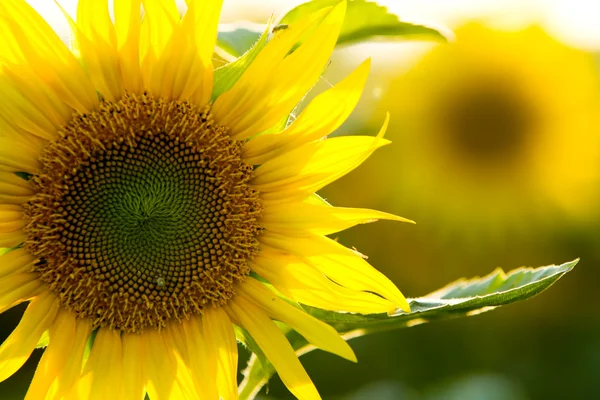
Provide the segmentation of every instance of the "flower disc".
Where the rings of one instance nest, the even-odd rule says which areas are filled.
[[[460,93],[440,96],[439,113],[438,140],[452,152],[472,163],[476,163],[481,168],[496,168],[522,156],[532,138],[534,127],[538,122],[536,112],[522,95],[501,77],[481,77],[472,85],[462,85],[460,89],[452,88]]]
[[[211,304],[220,305],[233,296],[233,284],[243,279],[249,272],[248,262],[256,253],[260,206],[257,193],[247,185],[253,169],[241,160],[241,142],[231,140],[224,127],[214,124],[208,108],[202,112],[187,102],[159,100],[146,95],[138,97],[128,94],[119,102],[102,104],[98,111],[77,116],[62,129],[60,138],[45,149],[41,159],[43,173],[32,178],[39,191],[26,207],[28,219],[26,248],[40,259],[35,267],[65,305],[81,315],[92,319],[97,326],[109,326],[117,330],[138,331],[147,327],[164,326],[170,318],[183,319]]]

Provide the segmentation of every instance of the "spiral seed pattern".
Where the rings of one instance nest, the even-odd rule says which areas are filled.
[[[253,169],[241,160],[242,143],[231,140],[224,127],[215,124],[208,108],[201,110],[186,102],[156,99],[147,94],[140,96],[127,94],[117,103],[102,103],[98,111],[76,117],[61,129],[59,139],[47,146],[41,159],[44,172],[31,178],[39,191],[26,206],[28,219],[26,248],[39,258],[35,268],[65,305],[82,317],[92,319],[95,326],[108,326],[120,331],[133,332],[164,326],[172,319],[181,320],[201,312],[208,305],[221,305],[233,296],[233,285],[249,274],[248,263],[258,251],[259,218],[261,207],[257,193],[248,184]]]

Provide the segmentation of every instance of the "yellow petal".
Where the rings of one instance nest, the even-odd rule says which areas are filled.
[[[0,278],[18,272],[27,272],[27,270],[33,266],[33,262],[36,260],[25,248],[18,248],[10,251],[0,256]],[[2,295],[4,287],[0,287],[0,293]]]
[[[30,200],[34,193],[34,189],[30,182],[23,179],[10,172],[0,172],[0,203],[3,207],[12,206],[18,206]]]
[[[115,24],[114,24],[117,41],[117,45],[122,76],[123,88],[133,93],[140,93],[142,90],[142,82],[140,66],[140,41],[141,19],[141,0],[119,0],[114,3]]]
[[[109,45],[112,47],[116,47],[117,40],[116,35],[109,13],[108,0],[79,0],[77,10],[77,24],[82,33],[94,41]]]
[[[326,200],[319,195],[315,193],[303,200],[304,203],[309,204],[323,206],[331,206],[331,204],[326,201]]]
[[[216,371],[217,365],[216,354],[212,347],[210,347],[206,340],[203,329],[203,323],[199,317],[194,317],[183,322],[181,326],[183,335],[189,354],[189,370],[197,392],[201,399],[212,399],[216,400],[219,398],[216,380]]]
[[[5,172],[0,172],[0,183],[6,183],[11,184],[17,186],[21,188],[21,193],[13,193],[16,194],[32,194],[35,190],[34,185],[28,179],[24,179],[13,173]],[[20,145],[25,145],[18,140],[13,143]],[[5,143],[10,144],[14,142],[12,142],[8,141]],[[39,155],[39,153],[35,153]]]
[[[238,286],[239,296],[245,296],[250,300],[265,310],[269,316],[273,318],[289,325],[308,340],[313,345],[324,350],[338,355],[348,360],[356,362],[356,356],[346,341],[341,338],[334,328],[309,315],[305,312],[280,299],[277,295],[262,284],[253,278],[248,278],[244,283]]]
[[[31,143],[35,144],[43,139],[41,139],[36,137],[16,126],[12,120],[8,117],[0,113],[0,132],[3,132],[2,136],[12,138],[10,139],[16,140],[24,144]]]
[[[206,68],[202,63],[199,56],[196,52],[196,47],[193,42],[194,38],[193,34],[195,29],[194,20],[195,8],[193,4],[184,17],[180,26],[176,26],[167,45],[152,65],[152,74],[148,77],[150,87],[153,93],[165,98],[184,100],[188,98],[204,84],[205,72]],[[173,58],[180,61],[176,63],[172,63]]]
[[[26,395],[25,400],[53,399],[55,394],[55,390],[50,391],[50,388],[57,375],[61,375],[68,358],[74,353],[74,346],[76,346],[76,316],[67,310],[61,309],[58,313],[55,320],[49,330],[50,340],[48,347],[44,351]],[[78,344],[83,347],[83,343]]]
[[[38,160],[39,154],[39,150],[28,146],[15,139],[6,137],[0,137],[0,171],[9,172],[25,172],[35,174],[39,169],[40,164]]]
[[[16,231],[21,229],[25,226],[27,222],[24,216],[24,210],[20,206],[11,204],[0,204],[0,232],[7,233]],[[5,185],[0,180],[0,203],[2,200],[3,195],[1,194],[3,191],[2,187]],[[2,266],[0,263],[0,277],[2,274]]]
[[[208,102],[212,89],[212,54],[216,38],[217,27],[222,1],[188,1],[188,9],[180,23],[179,15],[175,12],[161,10],[159,6],[152,1],[148,1],[144,3],[148,17],[147,25],[148,39],[151,43],[143,62],[144,83],[149,87],[151,92],[162,97],[181,100],[186,100],[190,98],[197,104],[202,106]],[[162,29],[160,39],[153,40],[152,32],[157,29]],[[167,6],[170,10],[171,2],[167,2]],[[160,15],[155,14],[160,11]]]
[[[147,52],[157,55],[161,54],[164,49],[167,45],[173,31],[179,20],[179,14],[175,0],[142,0],[144,11],[144,19],[140,37],[141,43],[140,47],[143,49],[142,56],[146,55]]]
[[[364,88],[370,68],[370,59],[369,58],[338,84],[315,97],[306,107],[289,127],[280,133],[261,135],[254,138],[247,143],[243,150],[243,157],[248,163],[257,165],[262,164],[272,158],[296,148],[301,145],[321,138],[336,130],[348,117],[356,106]]]
[[[275,288],[288,297],[300,303],[315,307],[333,311],[363,313],[386,313],[394,311],[397,307],[390,301],[371,293],[349,289],[333,282],[322,273],[313,267],[302,262],[296,257],[284,252],[273,249],[263,244],[260,254],[251,262],[251,269],[263,278],[268,280]]]
[[[195,103],[200,106],[207,104],[210,98],[212,92],[213,82],[213,67],[212,58],[216,40],[220,13],[222,6],[222,0],[208,1],[191,0],[186,2],[188,3],[188,9],[184,19],[182,29],[191,40],[191,47],[189,50],[199,58],[198,68],[186,71],[180,71],[175,82],[175,86],[180,88],[178,90],[180,98],[184,99],[188,97],[191,90],[193,90],[193,98]]]
[[[258,191],[265,192],[262,197],[268,203],[275,203],[292,199],[302,200],[311,194],[348,173],[360,165],[378,148],[390,143],[382,137],[387,127],[388,117],[379,133],[376,137],[361,136],[339,137],[309,143],[266,162],[256,169],[251,183]]]
[[[18,272],[7,275],[0,278],[0,314],[16,305],[28,300],[47,290],[47,288],[39,278],[39,274],[28,272]]]
[[[77,399],[78,397],[76,392],[77,386],[76,384],[81,375],[83,364],[83,357],[86,345],[92,331],[91,323],[89,319],[76,318],[75,323],[75,337],[72,343],[63,368],[53,381],[49,391],[49,399],[63,400],[72,398]]]
[[[182,399],[188,399],[192,400],[198,397],[193,395],[194,387],[186,367],[181,357],[175,348],[175,344],[161,332],[154,330],[149,330],[141,334],[142,347],[144,356],[145,363],[144,367],[145,371],[146,384],[145,385],[150,398],[159,400]]]
[[[145,361],[144,369],[145,367],[146,388],[151,399],[169,399],[172,395],[177,396],[181,396],[181,392],[177,386],[175,379],[175,372],[171,365],[175,363],[170,361],[173,356],[171,352],[168,352],[159,333],[153,330],[150,330],[139,335],[142,344],[143,358]]]
[[[331,10],[324,10],[286,29],[269,42],[233,87],[218,98],[213,107],[216,122],[227,126],[235,139],[245,139],[270,128],[289,114],[310,88],[314,86],[326,66],[339,34],[346,10],[346,3],[344,0]],[[293,47],[320,20],[323,13],[329,11],[328,14],[304,42],[290,54]]]
[[[39,95],[32,98],[25,97],[26,94],[32,95],[32,91],[27,91],[28,83],[20,82],[16,85],[12,82],[21,81],[12,74],[9,67],[4,67],[0,78],[0,115],[18,130],[26,132],[34,136],[46,140],[52,140],[57,137],[58,125],[52,119],[52,114],[46,114],[47,109],[43,107],[44,103],[38,104],[34,102],[39,100]],[[38,91],[43,93],[43,88],[39,88]],[[43,83],[38,83],[43,86]]]
[[[0,201],[0,223],[12,221],[19,220],[24,218],[24,211],[22,207],[18,205],[10,204],[2,204]],[[1,178],[0,179],[0,186],[2,185]],[[2,191],[0,188],[0,194]]]
[[[32,107],[37,110],[35,121],[42,121],[39,127],[48,126],[44,120],[46,120],[55,128],[53,131],[47,130],[35,132],[44,134],[43,139],[50,140],[56,138],[56,128],[64,124],[70,120],[73,113],[73,109],[62,101],[62,99],[53,91],[26,65],[20,64],[18,65],[5,65],[3,69],[3,85],[17,89],[19,95]],[[15,121],[14,116],[8,120],[17,126],[21,126],[20,121]]]
[[[314,234],[327,235],[347,229],[358,224],[368,223],[383,219],[408,222],[413,222],[391,214],[374,210],[355,208],[347,208],[315,205],[305,203],[295,202],[293,203],[285,203],[265,208],[261,218],[261,226],[267,229],[284,235],[303,236]]]
[[[193,10],[194,19],[196,27],[194,31],[195,35],[195,43],[198,54],[202,61],[205,65],[212,64],[212,59],[217,36],[218,26],[223,0],[204,1],[198,0],[186,0],[188,7],[188,11]]]
[[[96,335],[90,354],[79,382],[78,394],[80,398],[95,400],[102,400],[114,398],[118,399],[123,398],[123,362],[122,345],[120,333],[109,328],[99,328]]]
[[[0,193],[5,193],[10,195],[19,196],[29,196],[33,194],[35,189],[34,188],[30,181],[21,178],[13,173],[5,172],[0,172],[0,189]]]
[[[21,205],[25,203],[31,199],[32,195],[13,195],[5,193],[6,189],[10,185],[0,183],[0,205],[4,206],[11,205]]]
[[[282,332],[260,308],[242,297],[236,296],[225,308],[231,318],[239,323],[242,327],[246,329],[275,368],[283,382],[293,395],[302,400],[321,399],[314,385],[299,361],[293,349]]]
[[[12,221],[8,221],[4,222],[0,221],[0,233],[9,233],[17,231],[21,229],[26,225],[26,221],[24,220],[14,220]]]
[[[353,290],[368,291],[379,295],[389,300],[403,310],[409,312],[410,308],[405,298],[393,283],[384,275],[369,264],[360,253],[347,248],[337,242],[326,237],[319,236],[291,238],[266,231],[259,239],[265,244],[295,255],[308,264],[314,267],[339,284]]]
[[[161,330],[161,334],[166,342],[168,347],[170,346],[179,354],[186,365],[189,365],[190,360],[190,356],[187,343],[186,335],[183,329],[183,325],[179,323],[171,323],[163,330]]]
[[[144,17],[140,34],[141,68],[144,85],[152,93],[156,95],[163,96],[163,82],[167,91],[173,82],[163,80],[164,76],[164,68],[174,68],[173,62],[168,64],[165,61],[165,49],[169,48],[169,44],[173,39],[173,35],[178,26],[180,17],[175,2],[172,0],[161,1],[157,0],[142,0],[144,11]],[[163,62],[157,62],[162,58]],[[164,97],[170,97],[170,92],[169,94]]]
[[[142,347],[140,335],[136,334],[123,334],[122,338],[123,350],[123,399],[139,400],[143,400],[145,395],[144,386],[144,378],[142,366],[144,365]]]
[[[81,59],[93,84],[108,101],[115,101],[121,98],[123,94],[123,85],[118,53],[116,34],[109,13],[108,0],[79,0],[77,11],[77,22],[74,28]]]
[[[11,248],[16,246],[22,243],[27,239],[27,235],[22,231],[14,231],[16,232],[0,233],[0,248]]]
[[[222,308],[210,308],[202,313],[202,323],[204,330],[204,336],[208,347],[216,349],[217,366],[216,375],[217,385],[220,397],[224,400],[234,400],[238,399],[237,369],[238,361],[238,357],[237,344],[232,323],[226,313]]]
[[[198,316],[182,323],[174,322],[160,332],[161,339],[165,344],[169,353],[167,358],[170,364],[175,366],[176,374],[171,396],[182,395],[184,399],[218,399],[217,386],[215,382],[215,371],[217,365],[214,352],[210,352],[203,337],[202,324]],[[149,390],[150,394],[154,390],[162,390],[158,388]]]
[[[5,44],[0,53],[21,64],[25,64],[31,67],[35,74],[67,104],[76,110],[82,112],[86,112],[94,108],[98,103],[97,94],[95,88],[76,58],[42,17],[35,12],[24,0],[4,0],[0,12],[0,24],[7,35],[2,37]]]
[[[27,360],[35,348],[41,336],[51,325],[58,310],[59,304],[53,294],[47,292],[33,299],[27,308],[19,324],[11,334],[0,347],[0,383],[15,373]]]

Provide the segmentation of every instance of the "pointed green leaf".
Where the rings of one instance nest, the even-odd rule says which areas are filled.
[[[49,342],[49,330],[46,330],[42,335],[38,341],[37,345],[36,343],[36,348],[45,348],[48,346]]]
[[[391,315],[383,314],[375,314],[367,315],[333,312],[305,306],[305,310],[310,314],[333,326],[346,340],[372,333],[409,327],[432,321],[464,316],[474,316],[514,302],[528,299],[546,290],[577,264],[578,259],[564,264],[535,268],[519,268],[507,274],[500,268],[485,277],[459,280],[423,297],[410,299],[411,313],[399,311]],[[263,385],[275,371],[271,365],[264,362],[258,363],[251,360],[245,373],[246,378],[242,384],[243,390],[240,395],[240,400],[252,399],[260,388],[252,385]],[[315,349],[300,335],[292,330],[286,334],[290,342],[299,355]]]
[[[253,355],[253,357],[257,357],[259,363],[266,365],[267,361],[266,357],[258,345],[251,336],[248,331],[241,327],[234,326],[235,335],[237,340],[245,346]]]
[[[266,29],[263,27],[262,35],[254,36],[253,46],[248,45],[249,50],[236,60],[215,70],[213,91],[212,96],[213,101],[226,91],[229,90],[242,75],[264,47],[267,41],[269,30],[268,32],[269,23]],[[219,40],[218,46],[222,46],[224,44]],[[218,35],[222,35],[220,31]]]
[[[375,39],[395,40],[400,39],[420,39],[442,41],[446,40],[445,35],[435,28],[399,20],[398,16],[388,11],[386,7],[379,5],[375,2],[364,0],[349,0],[345,20],[337,44],[338,46],[357,43]],[[340,0],[314,0],[295,7],[284,16],[278,24],[282,25],[291,24],[320,9],[338,4]]]
[[[217,40],[217,46],[236,58],[241,56],[247,52],[259,39],[265,29],[265,25],[246,22],[241,23],[229,24],[220,24]]]
[[[362,0],[349,0],[345,20],[337,44],[338,46],[358,43],[376,39],[392,40],[405,39],[416,39],[440,41],[447,41],[446,34],[441,32],[438,28],[400,20],[398,16],[390,12],[387,8],[372,1]],[[217,48],[236,58],[247,53],[260,38],[264,37],[266,42],[265,25],[243,22],[244,23],[226,24],[220,25],[217,40]],[[313,0],[293,8],[272,29],[273,33],[290,25],[323,8],[337,4],[341,0]]]
[[[379,38],[392,39],[420,39],[444,41],[445,37],[439,30],[426,26],[398,20],[398,16],[391,13],[384,7],[366,0],[349,0],[346,17],[337,44],[342,45],[357,43]],[[231,88],[264,47],[268,39],[272,24],[263,25],[250,23],[224,24],[220,26],[217,41],[217,47],[223,56],[227,55],[238,59],[215,70],[215,83],[212,95],[213,102],[219,95]],[[272,30],[273,32],[286,28],[288,24],[293,23],[322,8],[337,4],[341,0],[315,0],[300,5],[288,12]]]
[[[497,307],[530,298],[547,289],[577,264],[577,260],[557,266],[551,266],[536,268],[521,268],[514,270],[507,274],[499,268],[487,276],[468,280],[462,279],[450,284],[443,288],[423,297],[409,300],[411,308],[411,313],[398,312],[390,316],[383,314],[366,315],[337,313],[311,308],[306,311],[333,326],[341,333],[354,337],[378,331],[390,330],[413,326],[420,323],[455,317],[476,315],[493,309]]]

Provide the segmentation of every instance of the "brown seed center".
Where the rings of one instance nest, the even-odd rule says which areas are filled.
[[[258,251],[259,216],[261,208],[257,193],[248,184],[253,169],[241,159],[242,142],[231,140],[225,128],[213,122],[208,108],[202,111],[187,102],[165,101],[148,95],[136,96],[127,93],[119,102],[102,104],[96,112],[76,117],[61,129],[59,139],[46,147],[41,159],[43,173],[31,178],[39,191],[26,206],[28,218],[26,248],[39,258],[36,268],[65,305],[83,318],[91,318],[95,326],[106,326],[129,332],[164,326],[172,319],[180,320],[202,312],[203,307],[222,304],[232,297],[234,284],[249,274],[248,262]]]

